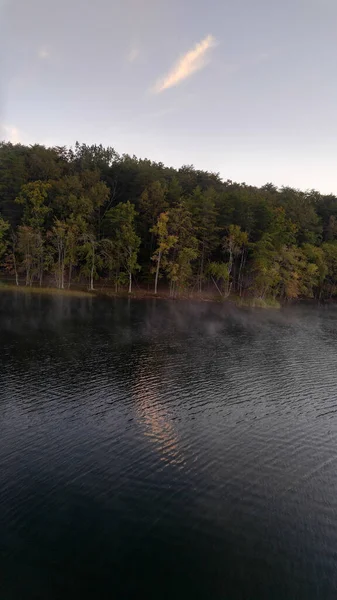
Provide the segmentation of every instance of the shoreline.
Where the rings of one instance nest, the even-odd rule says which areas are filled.
[[[72,297],[86,297],[125,298],[129,298],[139,300],[164,300],[172,302],[185,302],[187,301],[217,304],[230,304],[240,308],[256,308],[281,309],[281,303],[276,300],[270,299],[263,299],[251,297],[241,298],[238,296],[232,295],[228,297],[222,297],[208,293],[198,293],[182,294],[175,297],[170,297],[169,292],[161,291],[155,295],[153,291],[141,289],[133,290],[130,295],[127,291],[114,292],[114,290],[105,288],[96,288],[92,291],[84,289],[62,289],[46,286],[32,286],[9,284],[0,281],[0,292],[15,292],[23,294],[35,294]]]
[[[39,287],[35,286],[30,286],[10,284],[0,284],[0,292],[15,292],[25,294],[33,294],[65,296],[82,297],[93,297],[94,294],[91,292],[83,290],[75,290],[60,289],[52,287],[44,286]]]

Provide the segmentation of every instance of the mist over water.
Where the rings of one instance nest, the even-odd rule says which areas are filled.
[[[126,598],[297,599],[336,598],[337,588],[337,312],[336,308],[294,307],[279,311],[240,311],[232,307],[209,304],[42,296],[4,292],[0,296],[0,554],[1,560],[0,597],[5,599]]]

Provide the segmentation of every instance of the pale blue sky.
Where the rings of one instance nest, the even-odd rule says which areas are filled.
[[[193,164],[197,167],[220,172],[222,177],[259,185],[268,181],[307,189],[314,187],[324,192],[337,191],[337,0],[81,0],[0,0],[1,14],[0,48],[1,60],[0,138],[51,145],[73,144],[76,140],[114,146],[116,150],[164,162],[169,165]]]

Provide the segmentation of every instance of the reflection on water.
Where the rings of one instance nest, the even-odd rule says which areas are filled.
[[[0,371],[0,552],[1,562],[0,597],[5,599],[134,598],[291,599],[336,598],[337,589],[337,473],[336,469],[337,417],[337,309],[294,307],[279,311],[239,311],[218,305],[110,300],[45,296],[3,292],[0,297],[1,366]]]
[[[158,379],[158,372],[164,367],[154,355],[145,355],[140,357],[139,364],[139,371],[136,370],[133,391],[139,424],[143,426],[145,435],[154,443],[158,451],[162,456],[162,460],[171,464],[178,464],[184,460],[179,452],[179,440],[167,408],[161,404],[161,397]]]

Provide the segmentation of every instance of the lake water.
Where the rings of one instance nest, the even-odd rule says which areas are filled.
[[[38,600],[147,598],[164,599],[330,599],[337,598],[337,308],[291,308],[280,311],[240,311],[218,305],[39,296],[3,292],[0,296],[0,560],[0,598],[6,600]]]

